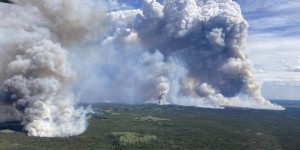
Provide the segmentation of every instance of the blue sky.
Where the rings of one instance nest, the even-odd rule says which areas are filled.
[[[262,91],[264,96],[269,99],[300,99],[300,51],[299,47],[300,41],[300,0],[234,0],[241,5],[243,15],[250,25],[249,29],[247,50],[250,58],[252,61],[257,74],[258,79],[263,83]],[[143,0],[107,0],[110,6],[108,7],[112,10],[140,8]],[[161,2],[164,0],[159,0],[157,1]]]
[[[247,50],[257,72],[258,77],[263,83],[263,95],[268,98],[285,99],[300,99],[300,51],[299,47],[300,39],[300,16],[300,0],[255,0],[251,1],[241,0],[236,0],[241,6],[245,18],[249,23],[248,46]]]

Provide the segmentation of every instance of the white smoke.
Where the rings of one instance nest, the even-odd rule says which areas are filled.
[[[216,1],[210,0],[206,1],[200,0],[186,0],[182,1],[170,0],[165,0],[163,7],[154,0],[147,0],[144,4],[144,9],[149,11],[137,17],[138,23],[136,27],[142,42],[151,49],[158,49],[167,57],[175,57],[181,59],[188,71],[187,80],[182,82],[191,82],[191,78],[193,84],[186,89],[181,89],[188,92],[185,96],[192,95],[198,99],[204,99],[215,105],[244,107],[278,109],[283,107],[272,104],[261,96],[260,90],[260,86],[254,76],[252,66],[245,54],[245,50],[247,30],[248,25],[242,16],[239,6],[234,2],[230,0],[224,0]],[[237,104],[237,99],[244,100],[243,104]],[[148,13],[151,9],[154,13]],[[172,102],[176,104],[178,100]],[[178,101],[185,101],[181,99]]]
[[[248,59],[245,52],[247,31],[248,25],[241,13],[239,5],[231,0],[165,0],[162,5],[154,0],[145,0],[141,9],[116,11],[109,14],[111,25],[107,35],[100,39],[98,44],[92,46],[88,46],[93,52],[83,60],[87,64],[92,65],[91,70],[96,70],[92,78],[86,82],[81,91],[94,91],[87,94],[82,95],[88,99],[101,99],[110,102],[141,103],[146,102],[186,105],[217,108],[224,106],[245,107],[263,109],[283,109],[282,107],[271,103],[262,97],[260,91],[260,85],[255,77],[251,62]]]
[[[145,0],[142,9],[114,11],[104,15],[101,3],[91,0],[57,0],[53,1],[41,0],[15,0],[18,5],[1,7],[0,19],[0,60],[1,102],[1,107],[9,112],[6,120],[20,119],[29,135],[50,137],[57,136],[70,136],[80,134],[86,129],[87,121],[87,114],[92,110],[81,108],[76,108],[76,102],[72,91],[74,84],[76,90],[80,91],[82,99],[86,102],[98,102],[102,101],[128,103],[148,103],[171,104],[216,108],[220,108],[224,106],[245,107],[261,109],[285,109],[280,106],[271,103],[262,97],[260,91],[260,85],[255,78],[251,63],[245,53],[247,29],[248,25],[242,16],[240,8],[233,0],[165,0],[162,5],[154,0]],[[75,65],[71,66],[70,60]],[[108,28],[104,28],[106,24]]]
[[[64,136],[72,136],[84,132],[87,126],[87,116],[92,110],[88,108],[76,108],[76,103],[74,95],[72,91],[72,83],[76,78],[76,74],[73,70],[69,61],[69,53],[66,48],[70,47],[79,42],[85,39],[92,38],[92,33],[96,27],[99,34],[102,30],[101,22],[104,18],[103,10],[100,4],[93,1],[69,0],[57,0],[53,1],[43,0],[16,1],[17,5],[8,6],[1,8],[0,36],[1,78],[1,106],[7,109],[8,111],[17,115],[14,119],[21,120],[29,136],[51,137]]]

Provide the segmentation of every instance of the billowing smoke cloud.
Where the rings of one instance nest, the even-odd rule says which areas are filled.
[[[165,0],[162,5],[154,0],[145,0],[141,9],[133,10],[123,10],[110,13],[111,24],[107,36],[99,40],[101,44],[98,43],[88,47],[93,52],[89,55],[85,55],[86,58],[81,60],[94,71],[94,75],[82,86],[83,97],[92,101],[96,99],[109,102],[117,102],[136,103],[151,102],[163,104],[174,104],[218,108],[224,106],[245,107],[263,109],[283,109],[282,107],[271,103],[262,97],[260,91],[260,85],[255,78],[251,63],[247,58],[245,53],[247,32],[248,24],[242,16],[240,8],[238,4],[231,0]]]
[[[220,108],[224,106],[245,107],[263,109],[285,109],[280,106],[270,103],[261,96],[259,83],[255,79],[251,63],[245,53],[247,30],[248,26],[241,14],[240,7],[231,0],[165,0],[162,5],[154,0],[145,0],[142,9],[114,11],[104,15],[100,4],[92,0],[57,0],[53,1],[41,0],[19,0],[15,6],[9,6],[1,8],[0,37],[0,82],[2,83],[0,96],[1,110],[5,110],[6,114],[1,116],[3,121],[20,120],[30,136],[70,136],[80,134],[86,129],[87,121],[87,114],[92,110],[81,108],[76,108],[75,96],[72,91],[79,91],[82,102],[104,102],[172,104],[216,108]],[[107,28],[103,28],[104,23],[108,24]]]
[[[99,22],[103,22],[104,14],[101,10],[101,5],[97,4],[93,1],[69,0],[57,0],[55,1],[41,0],[16,1],[17,5],[2,7],[0,16],[1,20],[0,25],[0,66],[1,97],[1,112],[4,111],[6,115],[1,115],[1,121],[21,120],[29,136],[51,137],[58,136],[70,136],[80,134],[86,129],[87,123],[87,114],[92,110],[81,108],[76,108],[76,104],[75,97],[72,91],[72,83],[76,78],[76,74],[73,70],[69,61],[69,53],[66,49],[83,40],[89,38],[93,29],[97,28],[100,34],[102,28]]]

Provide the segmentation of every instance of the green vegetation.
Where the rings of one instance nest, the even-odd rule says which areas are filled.
[[[113,112],[115,111],[111,108],[104,110],[105,113],[109,115],[120,115],[120,113]]]
[[[0,134],[3,133],[9,134],[14,133],[15,133],[15,131],[7,129],[3,130],[0,130]]]
[[[143,135],[138,133],[128,132],[113,132],[112,134],[111,132],[111,137],[117,139],[117,143],[122,146],[130,145],[141,144],[148,144],[154,141],[156,141],[159,139],[154,135],[147,135],[149,134]]]
[[[152,122],[150,121],[154,122],[169,121],[171,120],[163,118],[162,118],[150,116],[148,116],[144,117],[134,118],[135,121],[140,121],[141,122],[145,121],[149,121]]]
[[[299,149],[300,145],[300,102],[289,104],[285,111],[256,110],[250,109],[228,108],[221,110],[179,106],[139,105],[101,104],[93,106],[97,112],[89,121],[89,125],[87,131],[81,135],[67,138],[50,138],[28,137],[26,133],[8,130],[4,129],[0,131],[0,149],[42,149],[55,149],[64,150],[71,149],[78,150],[82,149],[86,150],[93,149],[107,150],[116,149],[162,150],[184,150],[207,149],[221,150],[260,149],[270,149],[293,150]],[[117,112],[120,115],[110,115]]]
[[[108,113],[113,113],[115,111],[111,108],[104,110],[104,112],[110,114]]]

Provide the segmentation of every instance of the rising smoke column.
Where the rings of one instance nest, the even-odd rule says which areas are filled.
[[[101,38],[96,42],[88,43],[77,49],[78,58],[77,59],[82,65],[75,66],[77,70],[85,69],[87,73],[80,75],[81,80],[80,84],[81,98],[91,102],[108,102],[134,104],[147,102],[156,103],[160,100],[162,103],[167,102],[167,98],[175,95],[169,95],[169,85],[172,81],[172,92],[177,93],[174,89],[179,84],[178,82],[181,77],[185,76],[185,69],[179,64],[175,63],[177,60],[172,60],[164,61],[165,57],[161,52],[157,51],[149,52],[139,41],[137,34],[134,30],[132,25],[137,15],[143,11],[136,9],[138,10],[123,10],[109,13],[109,19],[110,25],[105,36]]]
[[[282,107],[271,103],[262,97],[260,91],[260,85],[255,78],[251,63],[248,59],[245,53],[247,31],[248,25],[241,13],[239,5],[231,0],[165,0],[162,5],[154,0],[145,0],[141,9],[113,11],[109,13],[111,25],[103,39],[100,39],[97,44],[88,46],[86,49],[90,49],[90,54],[84,61],[89,65],[91,71],[97,70],[84,84],[82,89],[83,93],[91,92],[87,95],[82,96],[89,100],[98,99],[108,102],[137,103],[152,102],[162,104],[173,104],[215,108],[220,108],[223,106],[228,106],[245,107],[263,109],[283,109]]]
[[[188,71],[186,78],[182,80],[181,88],[179,96],[190,97],[208,102],[216,105],[246,107],[273,109],[282,109],[282,107],[272,104],[261,96],[259,83],[255,78],[252,66],[245,53],[246,39],[248,24],[242,16],[240,8],[238,4],[231,0],[184,0],[180,1],[176,0],[165,0],[162,6],[154,0],[146,0],[143,6],[143,14],[137,15],[135,27],[141,42],[151,50],[158,49],[167,58],[176,58],[180,60]],[[179,101],[169,100],[176,103]]]
[[[98,28],[99,34],[101,30],[100,23],[104,17],[100,4],[97,4],[93,1],[69,0],[58,0],[54,1],[42,0],[31,0],[25,1],[21,0],[15,2],[19,5],[9,6],[1,8],[0,37],[1,76],[0,80],[2,84],[1,89],[1,106],[7,109],[10,113],[14,113],[18,116],[14,119],[21,119],[23,125],[29,136],[51,137],[76,135],[85,131],[87,124],[87,115],[92,110],[81,108],[75,108],[76,102],[71,86],[76,77],[76,73],[73,70],[69,61],[69,53],[66,49],[89,37],[94,28]]]

